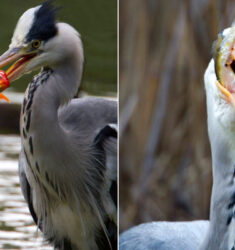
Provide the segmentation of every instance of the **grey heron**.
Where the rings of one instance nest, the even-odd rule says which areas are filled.
[[[208,130],[212,156],[213,184],[210,209],[210,217],[209,221],[175,222],[155,222],[143,224],[132,228],[121,234],[119,244],[120,250],[190,250],[234,250],[235,248],[235,111],[234,107],[235,87],[235,26],[224,30],[219,36],[214,46],[214,54],[205,73],[204,79],[207,99]]]
[[[117,231],[117,179],[117,102],[101,98],[75,98],[79,87],[83,69],[83,48],[79,33],[73,27],[68,24],[56,21],[56,9],[52,4],[50,0],[41,5],[27,10],[20,18],[16,26],[9,48],[0,58],[0,68],[13,62],[15,63],[6,71],[10,83],[27,73],[41,68],[41,72],[29,83],[21,110],[20,128],[22,147],[19,160],[19,172],[21,189],[35,223],[42,232],[45,240],[49,242],[57,249],[81,249],[85,250],[108,249],[117,249]]]

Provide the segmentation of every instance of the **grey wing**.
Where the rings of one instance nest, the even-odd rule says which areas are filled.
[[[22,192],[23,195],[28,205],[29,209],[30,212],[36,225],[38,225],[38,219],[34,209],[32,199],[33,201],[32,194],[32,190],[28,181],[25,171],[26,165],[27,167],[27,162],[24,154],[22,150],[19,157],[19,172],[20,184]],[[40,226],[39,227],[40,229]]]
[[[95,146],[98,150],[103,151],[105,162],[105,166],[107,173],[107,174],[109,181],[109,186],[108,186],[111,197],[116,207],[117,207],[117,125],[115,124],[108,124],[105,126],[100,130],[98,132],[95,138],[94,142]]]
[[[103,128],[106,124],[117,123],[117,101],[108,100],[103,98],[89,97],[84,98],[80,98],[74,99],[66,106],[62,107],[59,111],[59,120],[61,125],[65,127],[67,131],[73,131],[74,135],[82,133],[90,143],[92,143],[99,130]]]
[[[113,203],[117,208],[117,124],[108,124],[102,128],[102,129],[98,130],[94,140],[95,147],[101,154],[96,155],[100,157],[99,162],[101,162],[100,168],[101,167],[103,171],[106,171],[107,181],[106,186],[108,194],[109,193]],[[113,249],[117,249],[117,228],[115,215],[112,220],[111,217],[106,217],[105,224],[108,234],[109,240]],[[110,246],[102,229],[99,233],[99,236],[95,239],[100,249],[110,249]]]
[[[67,131],[72,131],[74,137],[79,134],[83,134],[87,144],[87,141],[91,145],[95,145],[96,151],[98,151],[97,157],[102,156],[98,160],[100,163],[100,170],[103,171],[102,164],[106,168],[107,174],[110,181],[110,193],[113,200],[117,207],[117,137],[117,102],[112,100],[102,98],[94,97],[86,97],[82,98],[73,99],[67,106],[63,107],[59,110],[59,120],[61,124],[65,127]],[[99,153],[101,150],[101,154]]]
[[[91,145],[95,145],[96,151],[98,151],[97,157],[100,163],[100,167],[101,173],[103,170],[103,164],[106,171],[106,175],[109,179],[110,189],[110,193],[114,203],[117,207],[117,124],[117,102],[112,100],[102,98],[94,97],[86,97],[84,98],[80,98],[74,99],[66,106],[60,109],[59,114],[59,119],[62,125],[68,130],[73,132],[74,137],[78,134],[83,134],[84,137],[87,143],[88,141]]]
[[[109,214],[104,221],[108,234],[109,241],[107,241],[107,236],[102,228],[97,232],[96,241],[100,249],[110,249],[110,242],[113,249],[117,249],[117,231],[116,220],[115,205],[117,208],[117,128],[113,125],[117,123],[117,102],[101,98],[87,97],[85,98],[80,98],[74,99],[66,106],[60,109],[59,114],[59,120],[62,126],[68,131],[73,134],[74,139],[78,135],[80,135],[80,140],[83,140],[84,144],[89,144],[93,150],[92,149],[92,154],[95,163],[94,165],[100,173],[100,176],[105,176],[105,192],[108,198],[104,205],[111,209],[106,210],[114,214]]]

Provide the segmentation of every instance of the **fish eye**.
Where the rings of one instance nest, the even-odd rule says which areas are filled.
[[[39,40],[33,40],[31,44],[34,49],[38,49],[40,47],[41,41]]]

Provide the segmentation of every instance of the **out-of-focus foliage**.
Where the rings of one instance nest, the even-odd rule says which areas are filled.
[[[186,220],[208,218],[210,197],[212,181],[210,147],[208,140],[205,95],[203,79],[204,72],[209,62],[212,43],[216,38],[218,32],[230,25],[235,17],[235,2],[231,0],[168,0],[120,0],[120,172],[120,231],[138,223],[154,220]]]

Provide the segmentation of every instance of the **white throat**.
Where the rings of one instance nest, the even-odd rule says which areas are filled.
[[[216,77],[214,69],[214,60],[212,59],[206,71],[204,81],[205,79],[205,84],[207,99],[208,129],[212,155],[213,175],[213,184],[211,200],[210,215],[210,226],[205,240],[201,248],[204,250],[221,249],[231,250],[234,245],[235,239],[235,217],[233,211],[235,207],[235,129],[235,111],[233,106],[223,99],[216,85]]]

